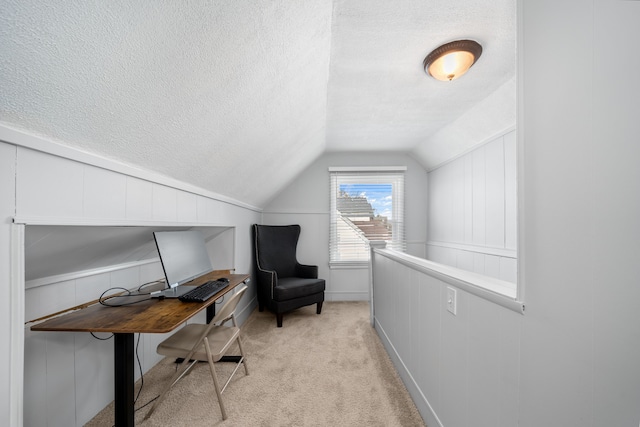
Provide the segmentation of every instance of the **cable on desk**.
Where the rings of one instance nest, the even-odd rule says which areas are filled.
[[[141,291],[143,287],[164,282],[165,282],[165,279],[159,279],[145,283],[141,285],[136,289],[139,291]]]
[[[108,300],[116,298],[124,298],[142,296],[146,295],[150,295],[150,293],[137,293],[133,294],[130,290],[120,287],[114,287],[104,291],[101,295],[98,301],[101,305],[112,307],[116,307],[135,304],[141,302],[151,299],[151,297],[142,299],[138,299],[134,301],[112,304],[107,303]],[[124,290],[123,294],[109,296],[105,299],[104,297],[106,293],[113,290]]]

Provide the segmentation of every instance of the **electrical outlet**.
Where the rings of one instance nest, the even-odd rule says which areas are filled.
[[[456,289],[449,287],[447,287],[447,310],[453,314],[454,315],[456,315],[457,307],[457,293]]]

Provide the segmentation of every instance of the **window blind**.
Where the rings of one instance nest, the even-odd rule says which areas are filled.
[[[330,265],[335,266],[359,265],[369,262],[369,240],[383,240],[387,242],[387,247],[405,252],[404,215],[404,172],[407,167],[392,167],[374,168],[330,168]]]

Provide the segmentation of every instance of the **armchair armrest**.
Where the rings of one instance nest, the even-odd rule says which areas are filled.
[[[296,277],[307,278],[318,279],[318,266],[312,265],[304,265],[298,263],[296,266]]]
[[[268,298],[273,298],[273,288],[277,285],[278,281],[278,277],[276,271],[272,270],[268,270],[258,269],[257,272],[258,293]]]
[[[260,284],[264,286],[266,284],[270,284],[270,287],[277,285],[277,275],[276,271],[272,270],[264,270],[261,269],[257,270],[257,272],[259,285]]]

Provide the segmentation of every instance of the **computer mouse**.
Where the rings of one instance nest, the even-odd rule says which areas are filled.
[[[225,277],[221,277],[223,278],[218,278],[217,281],[225,282],[228,283],[229,281],[229,279]]]

